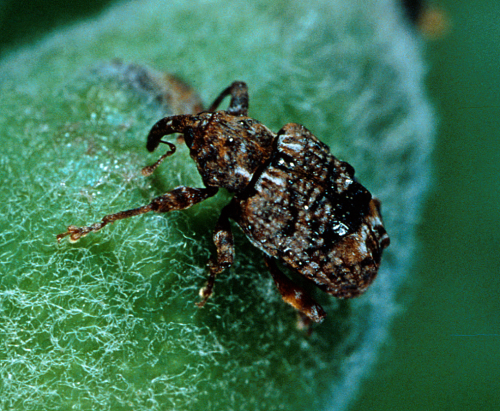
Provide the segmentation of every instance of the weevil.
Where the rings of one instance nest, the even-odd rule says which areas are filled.
[[[67,236],[73,242],[116,221],[152,211],[160,213],[186,209],[215,195],[221,187],[234,194],[230,202],[223,208],[214,230],[213,240],[217,251],[208,260],[209,275],[207,283],[200,291],[201,301],[196,304],[201,308],[212,294],[216,276],[232,265],[234,257],[233,237],[229,220],[233,220],[245,234],[251,243],[263,252],[263,258],[283,299],[311,321],[321,322],[326,315],[324,309],[303,289],[282,272],[277,262],[305,277],[325,292],[339,298],[352,298],[364,292],[377,275],[383,250],[388,246],[390,241],[382,222],[379,202],[354,177],[354,167],[332,156],[328,147],[302,125],[293,123],[285,124],[276,134],[260,122],[248,116],[249,99],[246,83],[236,81],[220,93],[208,110],[195,114],[175,115],[163,118],[154,125],[148,135],[146,147],[152,153],[162,142],[170,148],[156,163],[143,169],[143,175],[151,175],[164,159],[175,153],[175,144],[161,139],[166,135],[178,133],[182,135],[206,187],[198,188],[179,186],[141,207],[104,216],[101,222],[85,227],[69,226],[65,232],[57,236],[58,241]],[[227,110],[215,111],[228,95],[231,101]]]

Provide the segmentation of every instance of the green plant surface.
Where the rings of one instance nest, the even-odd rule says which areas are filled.
[[[490,1],[441,0],[433,2],[447,15],[449,30],[444,37],[428,44],[429,77],[428,84],[439,118],[438,137],[433,158],[433,183],[419,230],[421,249],[414,277],[405,293],[406,311],[394,323],[392,347],[386,358],[372,375],[353,409],[358,410],[437,410],[442,411],[497,410],[500,403],[500,298],[500,261],[499,257],[500,235],[499,213],[500,195],[500,55],[498,49],[500,3]]]
[[[423,68],[416,34],[407,28],[398,10],[373,2],[233,2],[181,2],[121,3],[95,19],[55,32],[40,42],[6,55],[0,65],[1,133],[0,262],[0,405],[7,410],[99,409],[108,410],[216,410],[345,409],[376,359],[397,308],[396,294],[410,266],[415,245],[415,230],[428,180],[433,117],[423,91]],[[362,298],[342,302],[317,293],[329,316],[310,336],[298,329],[294,311],[282,302],[257,252],[236,228],[236,261],[232,268],[218,277],[214,296],[203,310],[194,306],[207,275],[205,264],[212,250],[211,233],[220,210],[229,198],[225,192],[185,212],[144,216],[120,222],[73,244],[54,240],[70,224],[83,225],[98,221],[104,214],[138,206],[180,184],[202,184],[186,148],[181,146],[150,178],[141,177],[140,169],[158,158],[144,151],[145,135],[165,111],[150,94],[139,92],[110,67],[114,58],[175,73],[193,84],[207,103],[236,78],[248,82],[250,89],[250,113],[276,131],[288,121],[303,123],[332,148],[335,155],[353,164],[361,181],[383,201],[384,218],[392,240],[377,281]]]

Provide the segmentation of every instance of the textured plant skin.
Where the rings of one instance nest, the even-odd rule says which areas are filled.
[[[391,2],[279,2],[189,2],[150,2],[121,4],[95,20],[55,33],[35,46],[6,55],[0,66],[1,125],[0,258],[0,404],[2,409],[214,410],[345,409],[375,360],[395,311],[395,294],[409,267],[414,244],[414,230],[428,178],[428,157],[433,129],[432,116],[422,92],[423,70],[417,42]],[[283,304],[258,254],[235,227],[236,259],[232,268],[217,280],[215,294],[202,310],[194,306],[208,273],[204,265],[213,247],[210,234],[228,195],[224,192],[185,212],[143,216],[115,224],[74,244],[57,244],[54,237],[69,224],[93,222],[108,213],[140,205],[178,185],[202,184],[185,147],[181,147],[150,177],[140,176],[141,168],[157,159],[145,150],[145,137],[152,124],[171,110],[155,93],[139,87],[110,61],[116,58],[176,74],[194,85],[206,103],[235,78],[247,81],[252,98],[249,112],[275,131],[288,122],[302,123],[330,147],[335,156],[352,164],[361,180],[383,202],[383,216],[392,241],[374,285],[363,297],[348,303],[314,293],[329,315],[309,336],[298,328],[294,311]]]

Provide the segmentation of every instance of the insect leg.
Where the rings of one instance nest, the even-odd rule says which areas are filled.
[[[284,301],[306,316],[314,322],[321,322],[327,314],[320,305],[302,289],[280,271],[275,262],[274,259],[265,256],[264,259],[267,266]]]
[[[57,242],[66,236],[70,236],[70,242],[75,242],[92,232],[98,231],[108,224],[123,219],[153,211],[158,212],[166,212],[186,209],[216,194],[218,190],[217,188],[196,188],[180,186],[162,196],[153,199],[151,203],[141,207],[104,216],[100,222],[89,226],[79,227],[72,225],[67,227],[67,232],[57,235]]]
[[[242,116],[246,116],[248,113],[249,102],[248,89],[246,83],[238,81],[234,81],[231,85],[221,92],[221,94],[217,97],[208,110],[211,112],[215,111],[220,104],[226,96],[231,95],[231,100],[229,106],[226,112],[233,115]]]
[[[203,307],[208,299],[212,295],[216,275],[228,268],[232,265],[234,257],[234,246],[233,237],[229,221],[230,209],[233,203],[231,203],[223,209],[215,227],[213,236],[213,240],[216,247],[216,255],[210,258],[207,264],[209,268],[210,272],[209,278],[206,285],[200,291],[201,301],[196,304],[200,307]]]

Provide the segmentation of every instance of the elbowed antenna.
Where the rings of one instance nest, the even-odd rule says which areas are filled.
[[[153,164],[149,166],[144,167],[141,171],[141,172],[143,176],[147,176],[151,175],[158,166],[168,157],[174,154],[176,149],[175,145],[169,142],[168,142],[161,140],[158,142],[168,145],[170,149],[167,153],[163,155]]]

